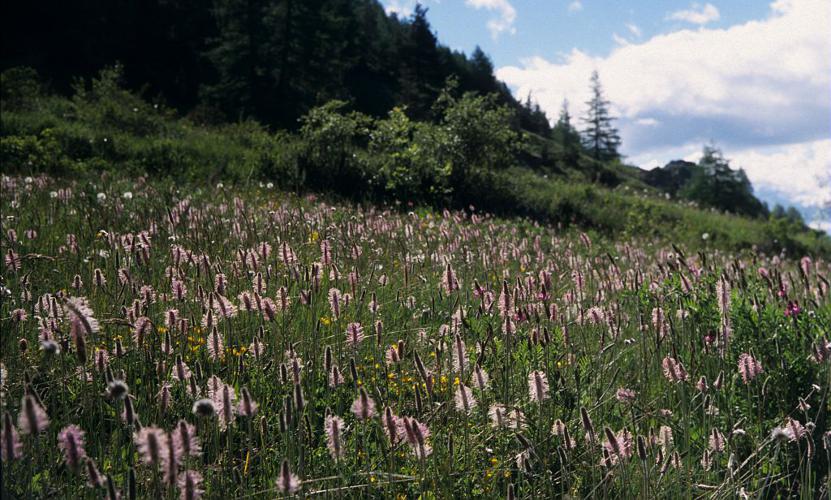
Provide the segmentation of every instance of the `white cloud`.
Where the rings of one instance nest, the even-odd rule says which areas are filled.
[[[508,66],[497,69],[497,76],[523,96],[531,92],[550,115],[555,117],[564,96],[575,104],[588,100],[588,81],[592,70],[598,70],[608,98],[613,102],[615,112],[629,122],[647,116],[676,126],[671,137],[630,137],[637,149],[672,144],[693,139],[699,142],[714,139],[721,143],[730,140],[747,144],[791,143],[828,136],[831,110],[831,38],[827,35],[831,28],[830,4],[822,0],[791,1],[785,10],[774,10],[769,18],[723,29],[683,30],[654,37],[642,43],[631,43],[613,49],[607,57],[592,57],[576,48],[555,62],[539,57],[524,58],[521,66]]]
[[[643,118],[639,118],[634,122],[638,125],[647,126],[651,127],[659,125],[659,121],[653,118],[647,117]]]
[[[808,225],[812,228],[823,231],[828,234],[831,234],[831,220],[815,219],[810,221]]]
[[[621,46],[629,45],[630,43],[627,39],[621,36],[616,33],[613,33],[612,36],[613,41],[618,45]]]
[[[395,14],[400,18],[404,18],[410,16],[413,12],[416,4],[415,0],[387,0],[385,3],[385,11],[388,15]]]
[[[727,156],[732,160],[731,165],[744,168],[754,186],[779,193],[796,204],[815,208],[831,201],[831,138],[813,141],[767,148],[756,148],[736,151]]]
[[[630,33],[634,36],[638,38],[642,37],[642,32],[641,30],[636,24],[632,23],[626,23],[626,26]]]
[[[491,34],[492,38],[496,39],[501,34],[506,32],[513,35],[516,31],[514,27],[514,23],[516,19],[516,10],[508,0],[465,0],[466,5],[478,10],[482,9],[490,11],[494,11],[495,16],[488,21],[487,26]]]
[[[720,15],[719,10],[713,5],[709,3],[702,5],[694,2],[689,9],[681,10],[671,13],[667,17],[666,19],[682,21],[699,25],[703,25],[719,19]]]
[[[579,0],[575,0],[570,3],[569,4],[567,8],[569,12],[577,12],[582,10],[583,8],[582,2]]]
[[[682,30],[614,47],[606,57],[593,57],[576,48],[552,61],[537,56],[523,60],[521,65],[498,68],[497,76],[522,96],[532,93],[549,116],[556,117],[562,100],[567,97],[574,107],[571,112],[579,117],[589,96],[588,82],[592,70],[598,70],[623,139],[623,151],[634,164],[655,165],[676,158],[699,158],[702,144],[714,139],[736,166],[745,167],[752,182],[772,188],[806,204],[817,204],[831,189],[816,182],[816,174],[831,171],[831,133],[831,3],[826,0],[776,0],[766,18],[722,29]]]

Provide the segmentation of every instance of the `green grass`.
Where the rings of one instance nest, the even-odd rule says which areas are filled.
[[[284,459],[302,482],[300,494],[327,497],[425,498],[504,497],[511,484],[519,498],[586,497],[613,498],[691,496],[822,497],[829,488],[827,431],[831,366],[810,356],[830,357],[831,303],[828,296],[829,263],[820,258],[802,263],[762,252],[736,255],[701,244],[700,252],[622,227],[613,239],[546,227],[531,221],[419,209],[410,214],[321,201],[255,185],[233,187],[158,180],[138,181],[114,174],[98,180],[4,177],[2,181],[3,294],[0,310],[0,361],[3,366],[2,412],[16,428],[24,394],[34,395],[51,421],[39,435],[21,434],[21,457],[3,462],[3,487],[8,497],[100,497],[104,490],[86,485],[88,473],[72,471],[57,444],[59,430],[73,423],[86,431],[86,453],[117,490],[143,497],[175,498],[181,492],[139,453],[134,436],[139,427],[121,418],[126,403],[106,397],[108,380],[124,380],[141,426],[169,432],[182,420],[196,426],[203,451],[174,468],[201,473],[206,498],[272,498],[282,494],[276,482]],[[419,459],[404,434],[391,443],[378,416],[362,422],[349,409],[364,387],[381,415],[387,405],[396,416],[415,418],[429,428],[430,455]],[[245,387],[260,407],[254,416],[233,415],[224,428],[217,417],[197,417],[191,410],[195,399],[209,397],[209,378],[216,376],[239,397]],[[528,211],[555,185],[564,199],[584,200],[586,206],[638,201],[646,206],[671,207],[669,203],[612,192],[585,194],[580,188],[513,177],[531,192]],[[241,310],[231,318],[213,317],[225,345],[220,357],[210,354],[206,312],[224,296]],[[264,278],[260,296],[278,302],[284,290],[290,302],[271,319],[258,310],[246,311],[240,293],[254,294],[257,272]],[[86,334],[67,311],[67,299],[85,297],[101,330]],[[344,418],[343,455],[336,461],[328,451],[324,424],[327,413]],[[487,413],[498,403],[524,415],[518,425],[497,427]],[[542,403],[529,399],[529,374],[542,371],[550,389]],[[764,370],[746,384],[739,374],[739,358],[749,352]],[[808,431],[793,442],[770,437],[792,418]],[[464,412],[454,400],[457,381],[471,387],[476,406]],[[689,372],[684,382],[669,381],[662,366],[672,356]],[[345,383],[330,388],[324,358],[328,347]],[[347,342],[346,327],[355,321],[363,326],[365,337],[356,347]],[[724,436],[724,446],[701,465],[715,430]],[[489,374],[488,388],[477,388],[472,373],[477,363]],[[186,383],[172,377],[178,356],[190,367]],[[297,410],[292,366],[296,361],[304,406]],[[61,353],[49,354],[39,346],[46,334],[61,346]],[[189,324],[167,327],[164,317],[173,308]],[[387,363],[387,350],[403,342],[402,361]],[[456,335],[463,343],[464,370],[455,369]],[[596,438],[588,441],[580,409],[586,409]],[[558,419],[566,426],[574,446],[552,429]],[[184,298],[173,296],[173,277],[187,285]],[[171,403],[163,410],[158,394],[169,383]],[[338,316],[329,302],[332,288],[341,294]],[[419,371],[416,355],[432,378],[432,391]],[[139,338],[133,333],[148,317],[152,328]],[[681,216],[725,217],[677,208]],[[265,347],[259,358],[249,349],[256,337]],[[785,316],[789,301],[802,307],[797,316]],[[609,439],[606,428],[618,436],[620,447],[605,446]],[[109,353],[103,370],[96,364],[101,352]],[[636,450],[639,436],[646,443],[644,458]],[[95,284],[96,268],[106,277],[106,284]],[[716,332],[731,327],[726,345]],[[27,320],[13,321],[16,310],[24,310]]]

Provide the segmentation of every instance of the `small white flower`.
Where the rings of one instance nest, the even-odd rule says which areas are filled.
[[[706,232],[702,234],[702,240],[708,240],[710,235],[708,235],[710,234]]]
[[[100,191],[97,195],[97,199],[102,202],[106,200],[107,197],[105,193],[101,192]]]
[[[271,189],[275,186],[274,185],[272,182],[268,182],[266,185],[266,188]]]
[[[24,180],[26,184],[31,184],[33,182],[33,178],[29,176],[27,176]]]
[[[58,193],[55,191],[51,191],[49,194],[50,198],[54,199],[58,197]]]
[[[122,196],[125,200],[131,200],[133,197],[133,193],[129,191],[125,192],[124,192]]]
[[[221,182],[219,183],[217,183],[216,188],[218,189],[222,189],[224,186],[225,185]]]

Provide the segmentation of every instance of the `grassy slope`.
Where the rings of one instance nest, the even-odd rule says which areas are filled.
[[[296,180],[273,174],[273,165],[295,161],[292,150],[298,142],[283,135],[276,137],[256,124],[250,123],[211,127],[201,126],[157,108],[135,96],[110,89],[91,89],[84,96],[71,99],[54,96],[43,96],[29,101],[25,107],[5,108],[0,119],[1,157],[5,170],[25,173],[45,171],[55,174],[93,173],[103,170],[130,175],[168,176],[180,180],[212,183],[222,180],[227,182],[272,181],[284,189],[302,189]],[[712,246],[733,251],[755,247],[767,252],[787,251],[792,254],[831,255],[831,240],[820,232],[796,230],[792,227],[697,209],[664,199],[663,194],[640,181],[639,168],[623,165],[599,166],[602,175],[614,179],[615,189],[588,183],[589,174],[573,166],[546,162],[540,156],[545,140],[537,136],[526,136],[524,143],[525,156],[532,168],[518,168],[496,174],[489,185],[483,186],[480,207],[503,215],[518,215],[553,224],[573,224],[614,237],[647,236],[684,244],[693,249]],[[548,143],[549,155],[557,157],[556,145]]]
[[[826,429],[831,367],[808,360],[812,348],[828,331],[831,309],[822,284],[831,267],[818,259],[801,274],[797,262],[755,256],[738,263],[719,251],[678,261],[643,240],[593,241],[515,220],[474,219],[461,213],[411,215],[320,203],[252,186],[191,189],[158,180],[140,184],[113,175],[110,180],[72,183],[46,178],[3,181],[0,202],[3,245],[21,256],[19,269],[3,268],[9,300],[0,301],[0,359],[9,375],[2,409],[17,417],[25,391],[36,391],[52,423],[36,438],[23,434],[22,459],[3,464],[10,497],[90,497],[101,494],[85,485],[85,474],[72,472],[56,445],[59,430],[72,423],[85,430],[87,455],[124,490],[132,467],[139,497],[176,497],[175,487],[162,486],[156,468],[141,461],[130,426],[120,416],[126,404],[106,398],[105,374],[94,367],[93,356],[106,349],[112,375],[126,382],[142,425],[169,430],[181,419],[198,426],[203,454],[184,465],[202,474],[207,498],[276,498],[275,480],[283,458],[304,482],[302,492],[349,498],[462,498],[503,498],[510,483],[520,498],[589,497],[625,498],[729,496],[740,489],[755,497],[820,497],[828,456],[819,449]],[[86,299],[101,328],[86,338],[89,355],[85,359],[71,341],[55,356],[39,350],[34,301],[56,291]],[[359,380],[379,407],[426,423],[432,453],[420,461],[406,442],[391,450],[378,418],[361,423],[350,411]],[[231,416],[225,431],[215,418],[197,418],[190,410],[195,399],[207,396],[210,375],[216,375],[239,396],[246,387],[260,407],[255,418]],[[221,359],[210,354],[201,323],[217,271],[226,274],[223,295],[241,307],[235,317],[218,320],[226,351]],[[273,321],[243,307],[237,295],[252,292],[252,273],[261,271],[266,281],[263,296],[275,301],[283,285],[291,301]],[[279,364],[292,365],[287,345],[299,356],[305,408],[280,431],[280,415],[295,391],[290,375],[280,382]],[[468,415],[455,404],[456,378],[471,387],[475,359],[490,376],[490,388],[472,390],[478,404]],[[323,430],[327,410],[345,419],[344,457],[331,459]],[[797,442],[775,441],[768,436],[791,418],[815,431]],[[493,427],[487,411],[496,403],[522,412],[515,429]],[[530,400],[528,379],[533,370],[540,370],[551,389],[543,403]],[[625,444],[615,466],[604,465],[601,445],[614,431]],[[749,351],[765,370],[755,380],[741,381],[738,359]],[[346,383],[330,389],[322,366],[327,345]],[[718,330],[725,320],[733,325],[729,347],[703,343],[703,333]],[[177,355],[189,366],[197,395],[170,375]],[[690,372],[685,383],[666,380],[664,367],[670,354]],[[466,375],[453,372],[454,329],[465,342]],[[154,331],[140,337],[122,305],[152,321]],[[332,287],[353,296],[335,319],[328,300]],[[355,348],[346,344],[346,324],[360,321],[367,337]],[[173,309],[190,321],[187,332],[164,328],[166,311]],[[633,449],[635,438],[660,435],[664,446],[649,445],[642,463]],[[403,362],[387,365],[384,352],[400,340],[406,348]],[[725,314],[719,311],[716,280],[732,283]],[[436,382],[428,394],[413,355],[417,352]],[[585,408],[597,436],[595,443],[585,441],[579,408]],[[239,255],[270,242],[270,255],[240,263]],[[788,300],[798,300],[806,310],[793,319],[782,315]],[[69,320],[56,314],[54,338],[68,337]],[[187,285],[181,300],[171,296],[171,272]],[[242,353],[260,334],[266,350],[262,357]],[[724,450],[708,455],[713,432],[725,434]],[[551,430],[559,419],[575,441],[574,448]],[[129,235],[150,230],[148,246],[128,244]],[[170,383],[171,405],[163,411],[158,396],[164,383]],[[333,265],[322,265],[321,242],[329,241]],[[448,265],[455,272],[460,288],[446,291]],[[504,286],[510,304],[504,316],[497,304]],[[68,186],[73,194],[65,201],[49,193]],[[13,309],[27,310],[28,320],[12,322]],[[173,352],[165,354],[159,345],[169,332]],[[376,320],[384,322],[379,344],[372,330]],[[108,280],[104,285],[93,284],[96,267]],[[174,260],[176,246],[196,256]],[[308,271],[312,265],[324,266],[317,282]],[[773,278],[763,281],[755,267],[764,266]],[[712,387],[704,393],[695,388],[700,377]],[[777,294],[780,277],[787,285],[787,297]],[[350,358],[356,361],[356,381],[349,372]],[[381,307],[373,313],[368,305],[374,296]],[[116,356],[116,341],[122,342],[126,353]],[[552,341],[533,342],[535,331]],[[818,453],[805,450],[810,439]],[[476,282],[486,293],[472,293]],[[503,335],[505,323],[516,333]]]

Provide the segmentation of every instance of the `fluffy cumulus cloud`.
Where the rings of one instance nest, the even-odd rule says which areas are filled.
[[[831,207],[831,138],[777,147],[748,149],[736,151],[731,155],[733,164],[744,167],[750,179],[755,179],[755,183],[778,198],[786,199],[797,206],[804,207],[815,217],[819,217],[820,211],[813,208]]]
[[[694,2],[690,8],[673,12],[667,16],[668,19],[686,22],[699,25],[703,25],[718,20],[720,16],[719,10],[713,5],[709,3],[702,5]]]
[[[508,0],[465,0],[466,5],[475,9],[483,9],[493,12],[493,17],[488,21],[487,26],[493,38],[496,39],[499,35],[507,32],[511,34],[515,33],[514,23],[516,19],[516,10]]]
[[[697,157],[702,144],[714,139],[736,166],[744,167],[755,185],[773,189],[806,206],[819,206],[831,189],[816,177],[831,171],[828,139],[831,133],[831,2],[826,0],[778,0],[772,3],[767,18],[720,29],[681,30],[655,36],[643,42],[620,43],[606,57],[593,57],[575,48],[555,61],[534,57],[523,60],[520,66],[501,67],[496,74],[520,95],[533,94],[548,115],[556,117],[562,99],[569,98],[573,114],[582,114],[587,97],[590,72],[597,68],[616,115],[623,140],[623,151],[632,162],[651,167],[674,158]]]
[[[385,10],[387,14],[396,14],[400,18],[409,16],[413,13],[415,5],[415,0],[388,0],[385,4]]]

